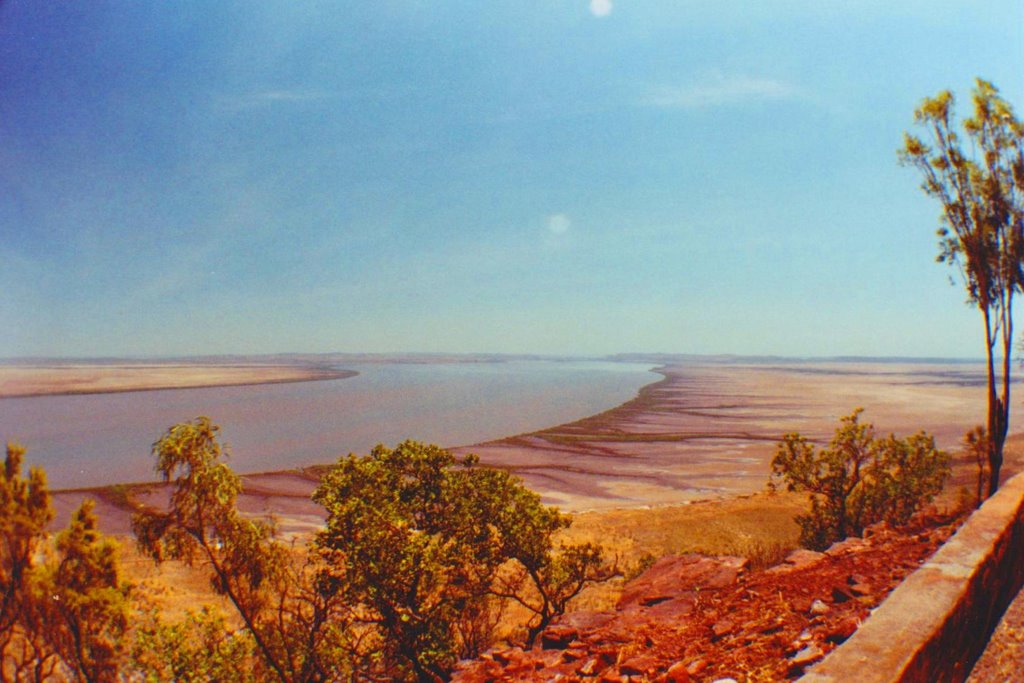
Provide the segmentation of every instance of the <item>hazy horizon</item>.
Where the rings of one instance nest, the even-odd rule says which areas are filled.
[[[349,359],[355,362],[418,360],[472,360],[485,362],[489,360],[594,361],[619,361],[627,363],[693,360],[706,362],[721,361],[755,362],[759,361],[808,362],[955,363],[986,363],[986,358],[982,356],[833,355],[796,355],[663,352],[620,352],[594,355],[566,353],[552,354],[523,352],[517,353],[488,352],[410,351],[375,352],[371,351],[326,351],[314,352],[292,351],[276,351],[263,353],[229,353],[182,355],[146,355],[142,354],[63,356],[22,356],[0,357],[0,364],[29,364],[39,362],[97,363],[138,362],[211,361],[237,361],[278,359],[296,361],[327,359],[331,362],[344,362]],[[1001,356],[994,356],[994,363],[1001,363]]]
[[[1024,106],[1024,6],[1017,2],[745,2],[575,0],[508,3],[392,2],[45,3],[7,0],[0,10],[0,358],[178,357],[327,352],[493,354],[601,357],[635,348],[700,355],[973,359],[984,354],[981,322],[951,270],[935,263],[938,207],[921,193],[916,172],[898,165],[896,152],[922,98],[951,88],[965,113],[975,76],[992,80],[1011,103]]]

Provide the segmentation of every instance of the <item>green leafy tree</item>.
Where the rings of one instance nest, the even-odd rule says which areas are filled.
[[[873,425],[859,421],[862,408],[843,418],[828,446],[819,449],[798,433],[785,434],[771,463],[773,481],[782,480],[789,491],[808,492],[810,500],[810,513],[796,517],[801,529],[801,543],[810,548],[821,549],[850,535],[859,535],[866,526],[881,521],[902,524],[940,492],[949,472],[949,456],[935,448],[934,438],[922,432],[901,440],[895,437],[875,438]]]
[[[33,631],[43,634],[64,662],[74,670],[75,678],[93,683],[117,680],[117,673],[123,659],[123,642],[128,626],[129,588],[120,578],[117,543],[98,532],[93,500],[86,499],[72,517],[69,527],[56,536],[56,560],[41,571],[33,587],[35,605]]]
[[[950,472],[950,456],[936,448],[934,437],[922,432],[901,439],[892,435],[876,440],[872,448],[873,457],[866,471],[865,494],[868,504],[859,533],[865,525],[885,521],[895,526],[906,524],[914,514],[941,492]]]
[[[988,496],[997,490],[1009,420],[1013,326],[1012,313],[1014,296],[1024,283],[1022,264],[1024,257],[1024,154],[1021,147],[1024,128],[1009,105],[992,84],[978,78],[973,92],[974,116],[963,120],[964,139],[957,131],[953,94],[947,90],[924,100],[915,113],[915,122],[927,130],[930,143],[907,133],[900,156],[902,162],[919,170],[923,177],[922,189],[942,205],[938,261],[956,267],[966,288],[968,303],[977,307],[983,316],[987,361],[987,422]],[[1002,356],[997,377],[997,352]]]
[[[552,534],[568,525],[568,518],[540,504],[540,498],[507,472],[477,466],[474,455],[459,463],[448,450],[407,440],[391,450],[379,444],[365,457],[351,455],[341,460],[324,478],[313,498],[328,510],[327,526],[315,541],[330,568],[324,580],[340,580],[352,604],[358,605],[365,623],[378,635],[381,674],[392,680],[445,681],[458,658],[474,654],[487,638],[468,639],[466,625],[478,622],[494,604],[494,598],[513,599],[529,607],[544,624],[563,611],[585,582],[598,579],[596,568],[603,565],[598,548],[591,546],[572,546],[554,558]],[[508,580],[509,570],[520,580]]]
[[[141,549],[159,562],[169,557],[209,568],[213,590],[227,597],[241,618],[253,642],[261,678],[286,682],[315,683],[343,678],[350,672],[346,646],[348,615],[337,594],[314,582],[317,572],[304,553],[294,554],[290,548],[274,540],[271,525],[239,514],[236,501],[242,487],[240,479],[223,460],[225,453],[218,440],[219,428],[206,417],[172,426],[153,446],[157,471],[171,486],[170,504],[166,510],[144,509],[133,518],[133,528]]]
[[[60,662],[43,641],[33,638],[25,623],[25,616],[33,611],[30,599],[35,560],[46,539],[46,526],[54,518],[44,470],[32,467],[27,478],[21,474],[25,448],[8,442],[3,470],[0,474],[0,681],[42,680],[58,671]]]
[[[3,470],[0,474],[0,592],[0,633],[9,634],[18,618],[20,599],[24,596],[26,580],[40,545],[45,540],[46,528],[54,516],[44,470],[32,467],[26,480],[21,471],[25,448],[8,442]]]
[[[44,471],[33,467],[26,479],[20,472],[25,449],[9,443],[0,482],[0,588],[3,596],[0,605],[0,681],[80,681],[98,683],[116,680],[123,659],[122,644],[127,627],[128,588],[120,579],[116,545],[98,531],[92,501],[87,499],[73,515],[70,526],[59,534],[53,546],[46,528],[54,516]]]
[[[209,568],[214,589],[226,596],[243,621],[245,640],[213,640],[219,624],[207,617],[182,625],[163,625],[156,615],[138,631],[140,640],[152,644],[147,657],[136,647],[133,660],[148,677],[179,676],[183,641],[208,643],[203,666],[212,671],[222,664],[222,646],[239,656],[252,652],[257,680],[303,681],[366,680],[446,681],[457,659],[474,655],[490,644],[497,617],[510,599],[531,608],[530,639],[562,612],[583,586],[610,574],[596,545],[554,546],[554,535],[569,524],[568,518],[545,506],[510,473],[477,466],[475,455],[459,463],[448,450],[408,441],[391,450],[379,445],[366,457],[345,457],[324,477],[313,498],[327,510],[327,525],[309,548],[287,547],[275,540],[270,525],[242,516],[236,508],[242,482],[226,465],[216,426],[205,417],[171,427],[154,446],[158,472],[172,485],[166,509],[143,509],[132,523],[141,548],[156,559],[177,558]]]
[[[379,445],[366,457],[348,456],[326,475],[313,498],[328,511],[327,525],[316,541],[330,568],[324,580],[344,586],[350,601],[363,607],[363,618],[378,634],[381,664],[391,678],[427,681],[444,680],[458,657],[459,645],[454,624],[465,611],[482,608],[493,573],[501,561],[496,544],[496,530],[474,511],[477,494],[472,485],[472,469],[454,470],[454,456],[440,448],[407,441],[392,450]]]

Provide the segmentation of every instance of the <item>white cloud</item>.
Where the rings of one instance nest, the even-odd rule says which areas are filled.
[[[591,13],[597,17],[604,17],[609,15],[613,9],[612,0],[590,0],[589,7]]]
[[[645,98],[644,105],[663,108],[697,109],[728,105],[751,100],[775,100],[789,98],[796,94],[796,88],[786,82],[764,78],[754,78],[741,75],[727,76],[719,74],[702,82],[684,86],[661,86],[656,88]]]
[[[565,234],[571,226],[571,220],[565,213],[555,213],[547,217],[547,225],[548,229],[552,234],[559,235]]]
[[[221,108],[231,110],[239,110],[273,106],[277,104],[298,104],[316,102],[328,99],[328,93],[312,90],[300,90],[279,89],[260,91],[220,98],[217,103]]]
[[[270,102],[304,102],[320,100],[324,98],[324,94],[319,92],[313,91],[279,90],[271,90],[255,94],[255,97],[260,100]]]

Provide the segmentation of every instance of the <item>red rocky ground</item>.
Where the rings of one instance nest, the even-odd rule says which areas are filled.
[[[954,524],[934,521],[898,531],[881,526],[866,530],[864,538],[852,538],[836,544],[823,553],[801,550],[793,552],[781,566],[751,572],[742,558],[688,555],[663,558],[627,586],[614,612],[579,612],[566,615],[545,631],[534,649],[527,651],[517,648],[490,651],[479,659],[462,664],[452,680],[461,683],[480,683],[487,681],[597,681],[607,683],[635,681],[776,681],[793,679],[851,635],[866,617],[904,577],[913,571],[954,532]]]

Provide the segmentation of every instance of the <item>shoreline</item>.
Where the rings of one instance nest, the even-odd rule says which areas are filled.
[[[312,463],[303,467],[241,474],[243,489],[239,496],[239,509],[250,514],[276,517],[282,535],[292,535],[315,529],[322,525],[323,517],[320,507],[312,502],[311,496],[325,470],[334,463]],[[86,496],[94,498],[101,528],[108,533],[130,535],[130,518],[137,504],[163,504],[170,484],[157,480],[143,482],[118,483],[101,486],[52,489],[51,493],[56,513],[50,525],[54,530],[61,528],[74,509]],[[650,368],[651,373],[660,374],[661,378],[641,386],[633,397],[622,403],[590,416],[544,429],[499,439],[503,441],[555,429],[608,415],[632,405],[643,397],[645,391],[666,381],[665,365]],[[444,446],[457,455],[471,452],[493,441],[463,446]],[[357,371],[337,371],[345,378],[358,375]],[[320,378],[312,378],[281,381],[315,381]],[[264,384],[276,382],[258,382]]]
[[[964,415],[981,414],[984,393],[976,391],[971,368],[951,373],[948,367],[903,366],[895,374],[890,364],[883,371],[875,364],[848,365],[824,364],[809,373],[804,367],[736,365],[682,364],[652,368],[663,377],[641,387],[632,399],[594,415],[547,429],[449,449],[459,456],[475,452],[485,465],[512,471],[545,501],[569,513],[663,507],[733,498],[764,490],[774,445],[784,432],[799,431],[817,444],[827,440],[841,417],[860,405],[868,406],[864,420],[875,423],[877,434],[908,434],[923,429],[934,433],[942,447],[953,449],[972,421]],[[276,516],[285,535],[306,533],[322,525],[322,510],[308,499],[326,464],[241,475],[244,489],[238,505],[247,514]],[[157,505],[166,499],[166,485],[155,482],[55,491],[55,502],[61,500],[58,519],[64,519],[85,494],[101,499],[101,516],[114,515],[105,526],[125,533],[132,502]]]
[[[183,364],[128,364],[105,366],[84,365],[24,366],[0,367],[0,400],[46,397],[71,396],[267,385],[345,379],[357,376],[358,372],[351,370],[338,370],[322,367],[295,365],[230,365],[218,366]]]

